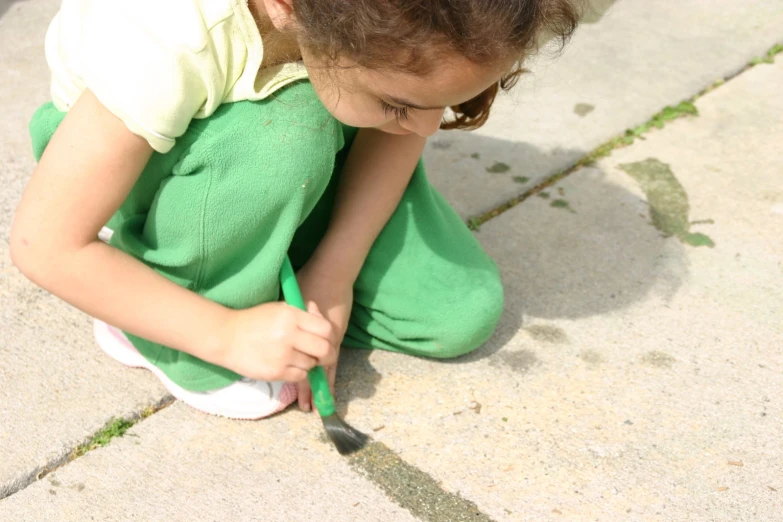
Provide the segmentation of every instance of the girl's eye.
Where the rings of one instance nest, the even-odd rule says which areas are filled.
[[[409,115],[409,107],[397,107],[389,104],[382,100],[379,100],[381,107],[383,110],[385,115],[393,114],[397,120],[406,120]]]

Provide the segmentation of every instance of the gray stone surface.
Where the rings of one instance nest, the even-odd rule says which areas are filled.
[[[0,498],[29,482],[43,467],[66,457],[72,449],[97,430],[112,416],[126,416],[162,399],[165,392],[153,377],[145,372],[131,372],[105,357],[93,343],[89,319],[30,283],[11,265],[8,252],[8,234],[13,213],[22,190],[34,167],[26,124],[34,110],[48,97],[48,72],[43,56],[43,35],[59,1],[0,2],[0,102],[4,115],[0,122],[0,232],[0,413]]]
[[[92,452],[0,503],[0,520],[30,520],[58,522],[149,520],[153,521],[353,521],[404,522],[416,520],[407,511],[388,500],[377,487],[354,472],[347,461],[321,440],[320,421],[313,416],[292,411],[261,422],[241,422],[206,416],[177,403],[135,426],[122,438],[113,440],[109,446]]]
[[[783,412],[783,324],[783,159],[779,153],[783,137],[783,59],[774,64],[756,67],[699,100],[700,117],[680,120],[587,169],[580,170],[546,192],[550,198],[534,197],[481,227],[480,240],[500,264],[507,292],[507,309],[495,338],[477,353],[451,364],[417,360],[386,353],[356,354],[341,367],[344,391],[351,399],[349,410],[356,424],[386,426],[375,435],[405,459],[473,501],[495,520],[783,521],[783,446],[780,441]],[[660,176],[657,185],[638,181],[617,166],[643,162],[650,157],[668,166],[673,176]],[[650,219],[653,207],[660,227],[679,224],[685,231],[665,238]],[[707,235],[716,246],[690,246],[690,233]],[[554,200],[567,201],[567,207],[551,207]]]
[[[463,216],[471,216],[488,210],[521,193],[544,177],[567,167],[600,144],[645,121],[664,107],[690,97],[719,79],[738,71],[753,58],[762,55],[774,44],[783,42],[783,0],[680,0],[618,0],[598,22],[580,27],[563,55],[556,59],[544,57],[532,61],[529,68],[534,72],[523,79],[511,94],[500,98],[487,125],[474,133],[441,131],[432,139],[425,156],[430,178]],[[498,161],[511,167],[504,173],[486,172]],[[515,182],[515,178],[527,178],[526,183]],[[470,156],[475,153],[481,154],[479,160]]]
[[[697,102],[701,116],[675,122],[558,184],[483,226],[479,238],[501,266],[507,290],[507,309],[494,339],[476,353],[452,363],[419,360],[381,352],[348,352],[341,365],[339,387],[342,410],[350,421],[423,472],[429,492],[440,482],[432,503],[462,497],[496,520],[783,521],[783,450],[781,443],[783,347],[783,160],[778,152],[783,138],[783,61],[753,68]],[[439,133],[427,150],[431,177],[465,216],[488,209],[669,104],[690,96],[764,52],[783,35],[783,0],[660,1],[620,0],[598,23],[584,27],[560,61],[541,61],[513,96],[502,98],[489,125],[475,135]],[[200,415],[176,403],[139,424],[107,447],[93,451],[0,502],[0,520],[415,520],[383,493],[383,479],[342,458],[322,440],[318,420],[293,410],[263,422],[236,422]],[[48,97],[41,39],[57,0],[0,1],[0,103],[5,113],[0,128],[0,390],[0,498],[33,479],[42,467],[60,460],[112,416],[128,415],[164,398],[164,391],[146,371],[129,371],[106,359],[93,344],[87,318],[27,283],[9,264],[7,238],[12,212],[33,165],[24,128],[35,107]]]

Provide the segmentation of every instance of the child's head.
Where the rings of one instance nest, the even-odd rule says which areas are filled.
[[[312,83],[325,105],[339,121],[358,127],[374,127],[392,133],[415,133],[426,136],[441,128],[476,128],[485,122],[498,88],[510,88],[522,70],[522,61],[546,40],[557,39],[564,44],[576,28],[583,0],[264,0],[268,12],[277,27],[294,28]],[[445,107],[452,107],[454,121],[442,122]]]

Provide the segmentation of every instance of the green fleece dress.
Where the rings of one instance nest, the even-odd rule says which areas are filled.
[[[286,253],[297,269],[306,262],[327,229],[341,169],[357,130],[343,126],[324,109],[308,81],[291,84],[264,101],[227,103],[208,119],[195,120],[169,153],[154,154],[125,202],[107,225],[115,231],[110,244],[132,255],[176,283],[229,308],[242,309],[279,299],[279,273]],[[377,348],[435,358],[454,357],[474,350],[490,337],[502,311],[503,293],[497,269],[456,213],[429,183],[420,162],[399,206],[375,242],[354,287],[354,306],[344,345],[359,348]],[[190,355],[128,334],[129,339],[142,355],[178,385],[194,392],[224,387],[242,377],[232,371],[208,363]],[[50,103],[39,108],[30,125],[35,156],[39,158],[64,115]]]

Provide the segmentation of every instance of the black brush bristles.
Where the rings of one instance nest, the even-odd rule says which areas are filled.
[[[328,437],[341,455],[348,455],[357,451],[364,447],[369,439],[368,435],[361,432],[352,427],[335,414],[322,417],[323,426]]]

